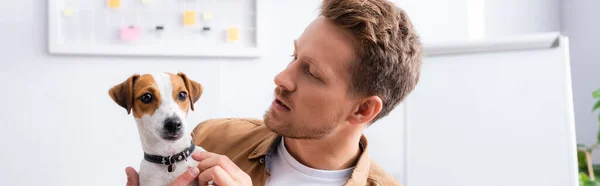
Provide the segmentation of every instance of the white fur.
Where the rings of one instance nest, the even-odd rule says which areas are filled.
[[[138,129],[143,151],[150,154],[164,156],[170,156],[178,153],[182,151],[190,145],[191,139],[190,133],[187,129],[186,113],[179,106],[173,98],[173,89],[169,74],[164,73],[162,74],[151,74],[156,82],[160,92],[160,96],[161,104],[152,115],[145,115],[140,118],[135,119]],[[188,170],[191,166],[197,166],[198,162],[189,156],[188,161],[181,161],[175,164],[175,172],[167,172],[167,166],[142,160],[139,172],[140,186],[165,186],[170,184],[175,179]],[[182,122],[183,137],[176,141],[172,141],[164,140],[160,135],[163,129],[164,121],[166,118],[174,115],[179,116]],[[200,147],[196,147],[196,151],[205,151]]]

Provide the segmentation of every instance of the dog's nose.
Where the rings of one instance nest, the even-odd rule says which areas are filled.
[[[177,117],[170,117],[172,118],[167,118],[164,122],[164,126],[167,131],[170,132],[176,132],[180,130],[182,126],[182,121]]]

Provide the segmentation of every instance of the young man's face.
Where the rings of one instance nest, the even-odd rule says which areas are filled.
[[[323,137],[337,130],[345,123],[355,104],[348,92],[350,80],[350,66],[354,51],[352,39],[347,33],[321,16],[313,21],[295,43],[294,58],[286,68],[275,77],[274,81],[277,86],[275,90],[275,100],[265,115],[265,124],[275,132],[289,138],[295,138],[314,139]]]

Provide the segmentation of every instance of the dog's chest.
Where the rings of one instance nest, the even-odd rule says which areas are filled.
[[[158,164],[146,161],[147,160],[142,160],[139,173],[140,186],[166,186],[172,183],[175,179],[188,171],[192,167],[197,167],[198,163],[197,161],[190,157],[189,156],[187,161],[183,161],[176,163],[173,172],[168,172],[168,167],[165,165]]]

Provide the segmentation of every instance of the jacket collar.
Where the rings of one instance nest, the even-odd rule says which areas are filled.
[[[346,186],[361,185],[365,185],[369,174],[370,163],[370,159],[368,153],[368,142],[366,137],[362,134],[359,144],[362,152],[352,173],[349,180],[345,184]],[[252,152],[248,157],[249,160],[254,160],[260,158],[265,158],[265,165],[267,169],[267,174],[269,171],[270,155],[276,148],[282,138],[274,133],[269,133],[255,148]]]
[[[248,157],[248,159],[255,159],[260,158],[265,156],[277,145],[280,139],[276,134],[271,132],[272,133],[267,134],[264,139],[259,142],[261,143],[259,143]]]
[[[345,185],[347,186],[362,185],[366,185],[367,179],[369,175],[370,167],[371,160],[370,159],[368,152],[368,143],[367,139],[364,134],[363,136],[362,134],[359,144],[361,148],[362,152],[355,167],[353,172],[350,177],[350,178],[346,183]]]

